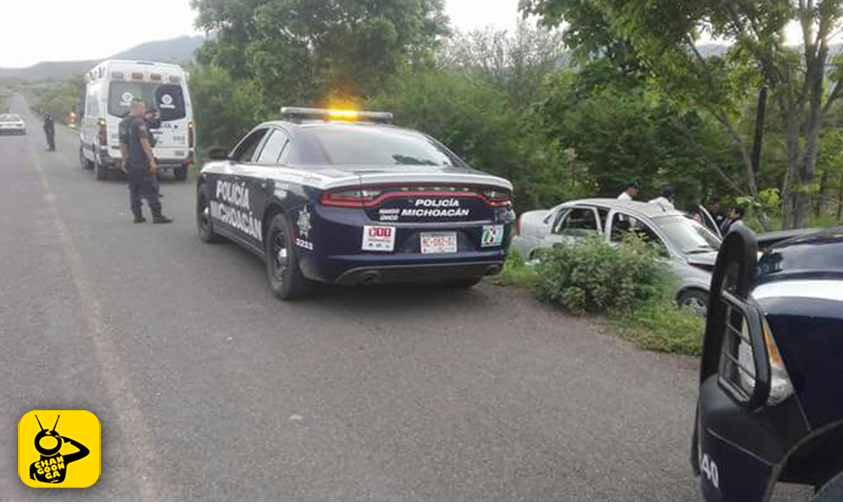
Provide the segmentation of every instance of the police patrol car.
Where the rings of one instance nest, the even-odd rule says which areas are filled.
[[[230,154],[218,148],[209,153],[212,161],[202,168],[197,191],[197,222],[200,238],[207,243],[225,237],[264,258],[271,291],[282,300],[305,295],[313,282],[355,284],[426,281],[440,281],[455,287],[473,287],[484,275],[496,274],[503,266],[515,217],[511,207],[512,185],[508,181],[472,169],[439,142],[418,132],[389,125],[393,114],[339,110],[283,108],[283,120],[261,124],[245,136]]]
[[[776,482],[798,483],[814,486],[816,500],[843,501],[843,226],[776,244],[758,260],[756,237],[746,228],[738,225],[726,238],[720,250],[713,277],[701,369],[699,403],[692,447],[692,464],[696,474],[700,475],[704,497],[710,500],[759,501],[769,499]]]

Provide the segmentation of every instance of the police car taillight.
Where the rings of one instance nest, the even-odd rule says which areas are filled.
[[[381,195],[383,191],[378,189],[348,189],[329,192],[322,195],[321,203],[326,206],[331,206],[357,208],[362,208],[371,204]]]
[[[505,207],[511,205],[511,194],[506,191],[495,189],[488,189],[481,192],[488,205],[494,207]]]

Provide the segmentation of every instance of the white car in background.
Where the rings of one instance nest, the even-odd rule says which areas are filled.
[[[515,235],[512,240],[511,249],[517,251],[528,260],[537,259],[537,251],[550,248],[557,244],[571,243],[589,235],[599,235],[612,244],[620,242],[627,233],[634,232],[644,237],[646,241],[655,244],[677,279],[674,296],[680,306],[687,307],[702,315],[706,314],[711,276],[721,239],[706,228],[681,212],[673,210],[664,210],[659,206],[641,202],[606,199],[589,199],[568,202],[551,209],[527,212],[519,217]]]
[[[11,134],[22,135],[26,135],[26,125],[22,118],[16,114],[0,114],[0,135]]]

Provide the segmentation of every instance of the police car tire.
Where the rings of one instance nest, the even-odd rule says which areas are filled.
[[[311,281],[304,277],[299,266],[296,249],[290,238],[293,234],[292,229],[285,215],[277,214],[273,218],[268,227],[265,237],[265,259],[267,276],[273,295],[277,298],[283,300],[290,300],[303,297],[310,293],[313,285]],[[272,247],[274,238],[277,233],[282,233],[287,247],[287,265],[280,283],[275,277]]]
[[[459,289],[468,289],[472,288],[478,284],[482,279],[482,277],[471,277],[469,278],[451,280],[444,281],[444,285],[450,288]]]
[[[688,289],[680,294],[677,299],[677,303],[680,308],[684,308],[687,307],[693,310],[699,311],[698,315],[705,316],[705,311],[707,311],[708,301],[708,294],[702,290],[696,289]]]
[[[813,497],[811,501],[822,502],[839,502],[843,501],[843,473],[840,473],[823,486]]]
[[[206,243],[218,243],[223,241],[223,237],[213,231],[213,221],[209,218],[206,226],[203,220],[203,214],[207,205],[207,199],[205,198],[203,186],[199,186],[197,193],[197,213],[196,217],[197,221],[197,229],[200,239]]]

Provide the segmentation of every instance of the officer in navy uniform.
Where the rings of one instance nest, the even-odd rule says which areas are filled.
[[[120,133],[121,151],[123,160],[122,171],[128,175],[130,194],[130,201],[131,209],[134,215],[134,223],[141,223],[146,221],[142,213],[142,198],[146,199],[153,216],[153,224],[165,224],[173,221],[162,214],[158,190],[157,175],[159,171],[151,146],[149,129],[144,117],[144,101],[135,98],[132,103],[129,115],[121,121],[119,129]]]
[[[50,114],[46,114],[44,120],[43,127],[45,134],[48,146],[48,151],[53,152],[56,150],[55,143],[55,123],[53,118]]]

